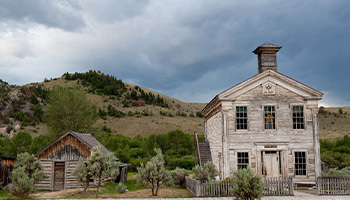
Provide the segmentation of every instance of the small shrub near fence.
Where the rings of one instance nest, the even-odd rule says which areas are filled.
[[[234,182],[233,180],[217,182],[203,182],[203,183],[198,180],[186,177],[186,187],[191,193],[197,197],[221,196],[234,196],[230,193],[229,189],[233,186]],[[264,188],[263,193],[264,196],[290,196],[294,195],[293,184],[293,178],[272,178],[263,180],[264,184]]]
[[[320,195],[350,195],[350,177],[348,176],[325,176],[321,177],[318,177],[317,180],[317,194]]]

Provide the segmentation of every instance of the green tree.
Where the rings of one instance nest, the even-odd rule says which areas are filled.
[[[87,164],[87,168],[88,170],[97,182],[96,199],[98,196],[98,192],[102,182],[102,179],[104,179],[112,177],[115,179],[119,174],[119,163],[112,159],[113,155],[112,152],[105,156],[102,155],[100,146],[96,146],[93,148],[93,152],[90,158],[88,159]]]
[[[193,177],[202,181],[211,181],[216,179],[214,178],[220,174],[218,172],[215,165],[211,162],[206,162],[203,167],[200,167],[198,164],[197,166],[193,168],[194,175]]]
[[[72,173],[76,180],[80,182],[84,187],[84,189],[82,193],[83,195],[86,192],[89,186],[90,179],[91,177],[91,173],[88,169],[87,164],[81,156],[80,158],[77,167],[74,169]]]
[[[14,152],[14,156],[21,153],[28,152],[30,151],[30,146],[32,143],[32,138],[29,133],[21,131],[21,132],[18,133],[14,135],[11,141],[11,150],[13,154]]]
[[[262,195],[263,191],[263,182],[262,182],[260,177],[256,174],[249,167],[245,169],[238,170],[233,173],[234,177],[235,184],[233,186],[230,190],[230,192],[234,194],[234,195],[238,200],[242,199],[243,200],[260,199]]]
[[[98,117],[96,105],[89,101],[83,91],[82,91],[77,88],[70,89],[66,87],[55,86],[49,95],[49,103],[47,107],[47,125],[52,136],[55,138],[65,133],[70,130],[80,132],[87,132],[91,130],[91,126],[94,124]]]
[[[150,186],[152,191],[152,196],[157,196],[160,186],[164,184],[171,183],[172,179],[171,175],[165,170],[164,163],[164,157],[162,153],[161,149],[154,149],[155,153],[156,151],[156,156],[155,156],[145,165],[141,162],[141,166],[137,168],[138,173],[137,178],[138,182],[146,184]]]
[[[43,171],[43,166],[40,162],[34,155],[30,155],[30,154],[26,152],[24,153],[18,154],[15,164],[15,168],[24,168],[24,171],[30,179],[33,179],[34,183],[36,183],[44,179],[45,177],[45,175]]]
[[[27,197],[33,190],[34,186],[34,182],[33,178],[30,178],[25,172],[25,168],[23,167],[18,167],[12,171],[11,176],[10,175],[11,182],[8,187],[11,194],[22,198]]]
[[[30,146],[30,150],[31,154],[35,154],[39,152],[41,150],[48,145],[49,145],[51,140],[50,139],[47,135],[40,135],[36,137],[32,140],[32,144]]]

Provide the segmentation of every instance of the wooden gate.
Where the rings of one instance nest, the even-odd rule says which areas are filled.
[[[53,190],[57,191],[58,190],[62,190],[64,189],[65,175],[65,162],[55,162],[54,167],[54,177]]]

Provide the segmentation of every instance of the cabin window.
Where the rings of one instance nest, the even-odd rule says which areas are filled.
[[[247,168],[247,167],[249,164],[249,156],[248,152],[237,152],[237,167],[239,171],[239,169],[243,169]]]
[[[304,129],[304,115],[303,108],[305,107],[301,106],[293,106],[293,129]]]
[[[238,106],[240,107],[236,107],[236,129],[239,130],[246,130],[247,128],[248,119],[247,108],[246,106]]]
[[[295,175],[304,176],[306,176],[306,152],[294,152],[295,156]]]
[[[264,113],[265,129],[276,129],[275,122],[275,106],[265,106],[264,109]]]

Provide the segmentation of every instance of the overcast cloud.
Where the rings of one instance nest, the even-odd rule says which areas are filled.
[[[316,89],[325,93],[322,105],[333,106],[350,106],[350,93],[348,88],[350,84],[350,58],[348,49],[350,45],[350,1],[344,0],[331,1],[327,0],[264,1],[258,0],[248,2],[227,0],[213,1],[194,1],[128,0],[124,1],[66,0],[49,1],[45,0],[19,1],[10,1],[0,0],[0,78],[12,84],[22,85],[31,82],[38,82],[48,78],[61,76],[64,72],[84,72],[90,69],[100,70],[125,81],[151,89],[183,101],[198,102],[209,102],[215,95],[256,74],[258,70],[256,55],[251,53],[256,47],[266,42],[274,43],[283,47],[278,54],[278,71]]]

